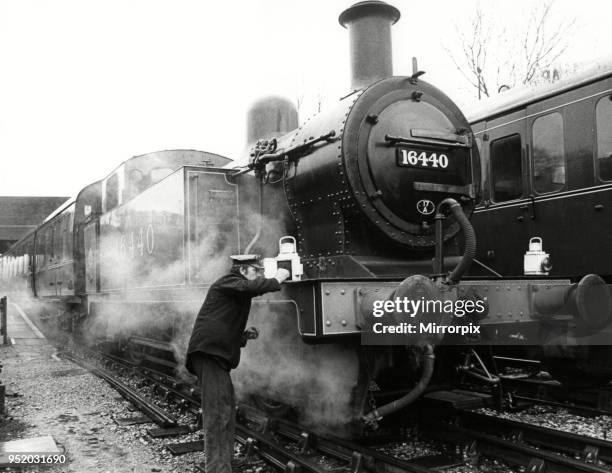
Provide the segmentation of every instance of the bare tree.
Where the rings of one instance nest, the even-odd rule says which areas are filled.
[[[524,38],[522,46],[524,65],[522,84],[532,83],[537,76],[543,77],[542,72],[548,70],[565,52],[569,45],[569,30],[575,25],[575,18],[568,23],[553,24],[550,20],[551,9],[555,0],[544,3],[540,8],[533,11]],[[550,78],[554,80],[554,73]]]
[[[486,22],[483,12],[479,5],[470,21],[470,27],[466,28],[467,35],[459,26],[455,28],[459,36],[461,48],[461,59],[457,59],[454,53],[449,51],[451,57],[458,69],[469,82],[473,86],[478,90],[478,98],[481,99],[482,94],[489,96],[487,82],[484,76],[484,71],[487,64],[487,46],[491,36],[491,32],[489,27],[485,27]]]
[[[526,15],[527,21],[517,23],[510,27],[486,12],[478,5],[464,26],[456,25],[458,41],[454,48],[445,47],[457,68],[477,91],[478,98],[487,97],[502,90],[520,84],[536,84],[559,79],[564,66],[560,65],[553,71],[552,67],[558,63],[569,46],[570,31],[574,28],[575,20],[565,21],[554,21],[551,16],[555,0],[548,0],[538,4]]]

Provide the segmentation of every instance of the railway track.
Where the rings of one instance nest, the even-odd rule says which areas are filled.
[[[419,465],[418,461],[430,462],[432,458],[419,459],[405,461],[382,454],[374,450],[340,439],[326,437],[287,421],[272,420],[247,406],[240,406],[237,417],[236,440],[244,446],[247,458],[256,453],[272,466],[287,471],[301,471],[315,473],[328,473],[330,468],[317,462],[317,458],[324,455],[338,463],[335,467],[348,472],[358,473],[366,470],[393,473],[403,472],[416,473],[433,473],[438,470]],[[196,415],[200,404],[198,392],[192,387],[176,382],[169,376],[149,368],[145,368],[138,374],[151,383],[157,383],[155,391],[165,394],[165,401],[173,400],[183,409],[187,408]],[[178,454],[202,450],[203,446],[202,441],[171,443],[166,446],[172,453]],[[128,361],[113,356],[96,354],[107,360],[108,365],[133,371],[136,366]],[[169,429],[155,429],[153,435],[160,436],[174,432],[185,432],[185,426],[174,426]],[[135,398],[131,396],[127,398],[137,406],[153,403],[142,396]],[[89,370],[92,364],[73,355],[65,356]],[[91,371],[107,380],[113,375],[108,371],[97,368]],[[462,464],[462,460],[453,460],[452,465]],[[153,419],[161,428],[163,423]]]
[[[546,373],[544,378],[537,376],[542,374],[542,363],[536,360],[510,358],[499,356],[494,356],[496,368],[512,368],[517,371],[513,374],[503,374],[499,372],[494,373],[500,382],[496,385],[475,383],[472,379],[465,378],[461,384],[462,388],[473,392],[490,394],[497,403],[497,407],[511,410],[521,410],[536,405],[543,405],[566,409],[570,412],[585,417],[594,417],[603,415],[612,416],[612,384],[596,387],[590,387],[570,388],[553,379]]]
[[[416,419],[420,434],[443,445],[440,455],[428,455],[407,460],[402,460],[357,443],[320,434],[286,420],[269,418],[250,406],[239,406],[236,440],[243,446],[248,458],[258,455],[273,467],[289,471],[305,471],[315,473],[329,472],[329,463],[322,467],[320,458],[325,457],[327,463],[332,462],[334,471],[357,473],[368,471],[396,473],[401,472],[430,473],[443,471],[469,462],[476,463],[483,458],[500,460],[530,473],[612,472],[612,442],[475,413],[463,410],[439,410],[435,413],[425,410]],[[180,409],[199,416],[199,393],[195,387],[177,381],[168,375],[150,368],[141,368],[136,364],[115,356],[89,352],[89,355],[113,369],[128,375],[138,375],[164,402],[172,402]],[[190,428],[167,422],[172,416],[167,414],[166,422],[159,415],[155,421],[161,427],[150,431],[151,435],[168,437],[190,432]],[[200,450],[203,446],[201,441],[169,443],[165,446],[175,455]],[[74,355],[68,355],[76,362],[107,380],[114,378],[111,372],[95,367],[93,363],[80,360]],[[152,409],[145,404],[152,402],[143,398],[137,400],[138,392],[128,392],[128,399],[145,412],[160,410],[159,405]],[[462,451],[463,455],[448,452]],[[122,383],[109,381],[114,386]]]
[[[525,403],[535,403],[561,407],[565,407],[584,416],[612,415],[612,387],[608,386],[596,388],[570,389],[555,381],[524,378],[503,378],[502,383],[505,391],[509,393],[516,404]]]
[[[488,386],[469,384],[462,385],[462,389],[476,393],[490,394],[494,399],[498,399],[499,408],[508,409],[512,411],[520,411],[535,405],[542,405],[566,409],[570,412],[585,417],[612,416],[612,386],[607,386],[595,388],[570,389],[553,380],[511,377],[500,376],[501,393],[498,386],[495,391]]]
[[[463,410],[433,415],[429,418],[419,417],[418,422],[421,433],[462,445],[470,450],[473,455],[491,456],[517,466],[524,467],[526,471],[535,473],[544,472],[569,473],[588,472],[612,472],[612,442],[562,431]]]

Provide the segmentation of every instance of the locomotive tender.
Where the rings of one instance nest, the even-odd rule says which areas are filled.
[[[434,369],[434,345],[442,339],[438,335],[404,338],[390,346],[366,345],[374,301],[400,298],[487,301],[489,312],[477,321],[505,340],[517,324],[536,325],[542,318],[553,319],[570,294],[584,295],[585,289],[572,287],[568,279],[540,281],[529,279],[460,281],[475,254],[475,238],[467,218],[480,198],[481,167],[479,153],[469,122],[447,95],[421,79],[418,70],[411,77],[392,77],[390,26],[400,18],[398,9],[376,0],[357,3],[341,14],[340,23],[349,29],[351,39],[352,91],[333,106],[297,127],[297,112],[283,100],[275,99],[259,101],[250,112],[249,139],[254,148],[245,161],[233,162],[215,154],[192,151],[165,151],[131,158],[105,178],[84,188],[72,202],[61,208],[1,257],[2,275],[12,291],[30,291],[40,299],[62,303],[61,324],[97,341],[108,340],[142,360],[174,365],[181,360],[194,317],[208,285],[227,267],[229,254],[256,252],[269,257],[281,252],[270,264],[289,265],[294,279],[281,292],[254,300],[251,323],[261,328],[261,339],[249,345],[237,374],[237,389],[245,394],[255,393],[301,407],[313,422],[338,425],[361,419],[370,425],[415,399],[426,388]],[[590,308],[578,308],[572,315],[589,325],[595,316]]]

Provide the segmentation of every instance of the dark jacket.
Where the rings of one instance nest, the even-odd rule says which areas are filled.
[[[240,358],[241,337],[246,326],[252,298],[268,292],[280,290],[280,285],[275,278],[268,279],[260,278],[250,281],[238,273],[230,273],[216,280],[209,289],[204,302],[197,316],[187,351],[186,367],[190,372],[195,374],[192,364],[192,355],[199,352],[214,357],[226,370],[237,368]]]

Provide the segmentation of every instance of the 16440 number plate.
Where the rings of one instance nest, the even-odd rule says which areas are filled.
[[[449,162],[448,154],[429,151],[404,148],[397,148],[396,151],[397,165],[403,167],[412,167],[432,169],[439,169],[444,170],[448,168]]]

